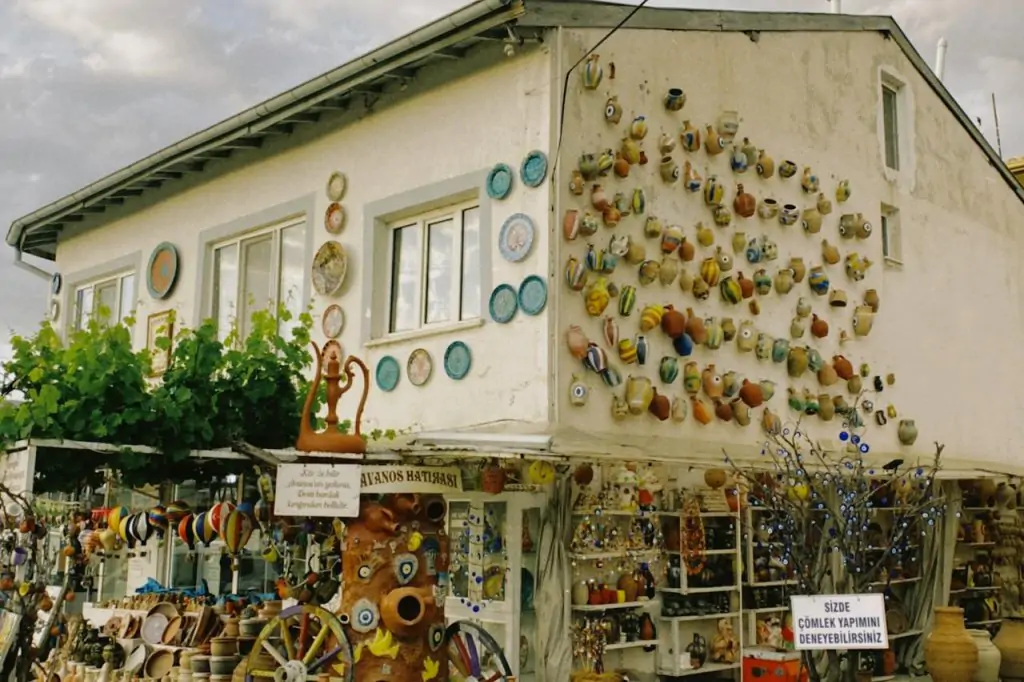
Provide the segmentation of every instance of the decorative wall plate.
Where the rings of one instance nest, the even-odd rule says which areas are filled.
[[[322,331],[325,337],[329,339],[335,339],[340,335],[344,328],[345,322],[345,313],[338,304],[331,304],[324,312],[322,318]]]
[[[53,299],[50,304],[49,313],[49,321],[56,323],[59,318],[60,312],[60,303],[58,299]]]
[[[54,273],[51,278],[51,294],[55,296],[61,292],[62,288],[63,281],[61,273]]]
[[[421,386],[427,383],[432,375],[433,365],[432,358],[427,350],[421,348],[413,350],[407,361],[407,375],[411,384],[415,386]]]
[[[543,311],[546,306],[548,296],[546,283],[539,275],[530,275],[524,279],[519,288],[518,295],[518,303],[523,312],[529,315],[536,315]]]
[[[332,202],[328,207],[325,214],[325,229],[332,234],[338,234],[343,230],[346,220],[346,215],[344,207],[340,204],[336,202]]]
[[[347,256],[343,247],[339,242],[331,240],[324,243],[319,249],[314,257],[312,268],[312,281],[314,288],[318,294],[326,296],[335,295],[344,283],[347,272]]]
[[[520,172],[520,176],[523,183],[527,186],[532,188],[539,187],[544,181],[547,175],[548,169],[548,160],[543,151],[535,150],[529,153],[524,159],[521,165]]]
[[[511,285],[503,283],[497,286],[493,291],[490,297],[489,306],[491,318],[496,322],[504,324],[510,322],[514,317],[518,308],[518,300],[516,291]]]
[[[388,355],[381,358],[377,365],[375,372],[376,382],[379,388],[386,392],[393,391],[399,383],[400,375],[400,366],[397,360],[392,356]]]
[[[500,200],[505,198],[511,193],[513,182],[513,173],[510,167],[503,163],[498,163],[489,173],[486,180],[486,190],[489,197]]]
[[[530,217],[522,213],[516,213],[506,219],[501,228],[498,242],[499,250],[504,258],[512,262],[519,262],[526,258],[531,252],[536,232],[535,225]]]
[[[326,193],[328,198],[333,202],[338,202],[343,199],[347,188],[347,180],[345,175],[339,171],[335,171],[329,178],[326,185]]]
[[[444,367],[447,375],[454,380],[462,380],[468,373],[472,364],[472,358],[470,350],[464,342],[460,341],[455,341],[450,344],[446,350],[444,358]]]
[[[167,241],[158,245],[151,254],[147,269],[147,287],[151,296],[156,299],[161,300],[167,298],[173,290],[178,273],[179,263],[179,255],[176,247]]]

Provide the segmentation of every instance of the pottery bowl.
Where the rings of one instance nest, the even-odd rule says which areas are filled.
[[[196,654],[191,657],[190,662],[190,666],[193,674],[200,673],[209,673],[210,669],[210,656],[206,655]]]
[[[239,624],[240,635],[244,637],[255,637],[259,635],[268,621],[266,619],[258,618],[242,619]]]
[[[147,677],[159,679],[166,676],[174,664],[174,656],[173,652],[166,650],[158,650],[150,654],[145,665],[145,672]]]
[[[220,675],[226,675],[231,676],[241,657],[235,655],[229,656],[211,656],[210,661],[210,665],[211,679]]]

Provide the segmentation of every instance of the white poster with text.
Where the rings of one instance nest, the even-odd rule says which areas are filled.
[[[278,465],[274,511],[277,516],[300,516],[353,518],[359,515],[359,502],[361,466],[357,464],[290,464]]]
[[[889,647],[884,597],[881,593],[855,595],[835,595],[791,596],[791,606],[795,649],[800,650],[883,650]]]

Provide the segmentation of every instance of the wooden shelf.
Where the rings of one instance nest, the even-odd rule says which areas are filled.
[[[574,605],[571,607],[572,611],[587,612],[601,612],[609,610],[640,608],[644,608],[653,605],[660,604],[659,600],[655,599],[653,600],[635,601],[610,604],[594,605]]]
[[[795,580],[783,580],[777,581],[756,582],[749,584],[749,587],[754,588],[762,588],[786,586],[795,586],[799,584],[799,581]]]
[[[725,586],[703,587],[673,588],[661,587],[657,589],[662,592],[681,595],[701,594],[705,593],[726,592],[732,592],[740,589],[738,585],[723,585]]]
[[[619,642],[605,645],[605,651],[611,651],[645,647],[657,647],[659,644],[658,640],[637,640],[630,642]]]
[[[893,579],[889,581],[883,581],[873,582],[868,585],[871,587],[884,587],[892,585],[901,585],[913,583],[921,581],[921,577],[915,577],[911,578],[907,578]]]
[[[888,637],[891,640],[896,640],[920,636],[924,634],[924,630],[908,630],[902,633],[894,634],[889,634]]]
[[[620,550],[612,552],[596,553],[570,553],[569,557],[576,560],[589,561],[604,560],[620,558],[631,558],[642,555],[656,555],[662,552],[658,549],[637,549],[635,550]]]
[[[740,669],[741,663],[726,664],[718,663],[707,663],[700,668],[694,669],[682,670],[677,672],[670,668],[666,667],[659,667],[658,672],[659,675],[671,677],[677,677],[706,674],[725,671]]]
[[[732,612],[730,613],[718,613],[687,616],[659,616],[659,620],[669,622],[683,622],[709,620],[718,620],[726,618],[736,618],[740,616],[740,612]]]
[[[750,614],[754,615],[759,614],[787,612],[790,610],[790,606],[781,606],[777,607],[769,607],[749,609],[745,609],[742,611],[746,614]]]

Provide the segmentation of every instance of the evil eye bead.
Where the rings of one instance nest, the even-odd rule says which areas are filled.
[[[354,631],[361,633],[368,633],[374,631],[377,627],[380,621],[378,608],[374,603],[369,600],[364,598],[359,600],[353,605],[351,613],[351,626]]]
[[[445,638],[445,628],[443,624],[437,623],[431,625],[428,631],[428,640],[431,651],[436,651],[443,645]]]
[[[418,570],[418,560],[415,554],[405,553],[394,556],[393,564],[396,577],[401,585],[406,585],[414,578]]]

